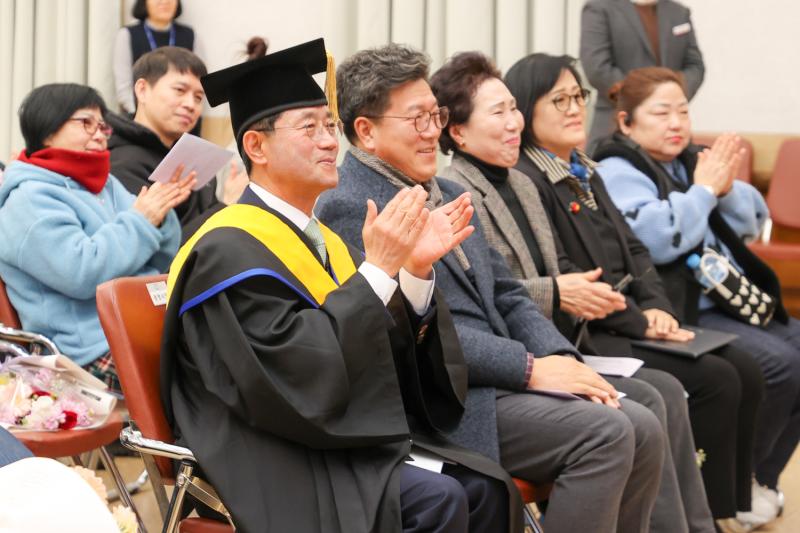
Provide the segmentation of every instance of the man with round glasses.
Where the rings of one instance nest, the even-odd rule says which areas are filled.
[[[655,414],[627,398],[619,400],[617,390],[581,362],[579,353],[538,309],[522,285],[513,278],[501,256],[492,250],[477,222],[475,233],[433,265],[437,283],[451,312],[469,370],[466,411],[459,426],[447,436],[454,442],[499,462],[511,475],[536,483],[554,483],[547,510],[554,516],[568,517],[590,497],[598,512],[575,518],[568,528],[559,522],[559,531],[646,531],[658,487],[665,448],[664,436]],[[429,210],[462,195],[464,189],[452,182],[435,177],[438,140],[447,121],[427,81],[430,58],[424,53],[402,45],[392,44],[358,52],[341,64],[337,72],[338,104],[345,132],[352,145],[339,170],[339,187],[323,194],[316,207],[320,219],[356,246],[361,243],[359,221],[364,215],[366,199],[383,208],[398,191],[424,187]],[[659,403],[656,391],[644,384],[621,378],[627,393]],[[598,391],[597,404],[563,392],[582,389],[576,383]],[[475,202],[487,200],[476,195]]]

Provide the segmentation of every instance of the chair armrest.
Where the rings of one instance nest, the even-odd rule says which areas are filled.
[[[5,353],[13,355],[15,357],[25,357],[31,355],[26,351],[22,347],[15,343],[4,340],[0,340],[0,353]]]
[[[31,346],[30,355],[43,355],[41,348],[44,347],[51,355],[61,355],[61,353],[53,341],[43,335],[13,328],[0,324],[0,339],[17,343],[28,344]]]
[[[141,432],[131,426],[127,426],[122,429],[120,433],[120,441],[123,446],[140,453],[164,457],[180,461],[186,461],[196,464],[197,462],[192,452],[187,448],[143,437]]]

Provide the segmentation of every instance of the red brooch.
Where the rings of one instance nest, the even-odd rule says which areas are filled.
[[[571,213],[576,214],[580,211],[581,207],[579,203],[575,201],[571,201],[569,205],[569,210],[570,208]]]

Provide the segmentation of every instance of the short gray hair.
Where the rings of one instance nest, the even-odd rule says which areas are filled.
[[[282,116],[282,112],[265,117],[254,122],[246,127],[245,131],[254,130],[263,131],[266,133],[275,132],[275,125],[278,119]],[[249,174],[252,168],[252,162],[246,153],[242,145],[240,143],[239,150],[246,172]]]
[[[339,114],[344,126],[345,134],[350,142],[354,143],[357,139],[354,127],[354,120],[359,116],[376,116],[382,114],[389,105],[390,92],[397,87],[411,81],[428,78],[431,59],[426,53],[414,49],[409,46],[393,43],[384,46],[360,51],[351,56],[338,67],[336,75]]]

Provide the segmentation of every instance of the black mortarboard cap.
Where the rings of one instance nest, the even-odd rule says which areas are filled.
[[[202,77],[201,81],[210,105],[215,106],[229,101],[232,126],[238,145],[248,125],[262,118],[295,108],[324,105],[329,101],[312,76],[326,70],[332,61],[327,57],[323,38],[314,40],[218,71]],[[328,78],[335,78],[335,73],[328,72]]]

